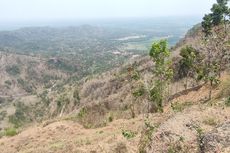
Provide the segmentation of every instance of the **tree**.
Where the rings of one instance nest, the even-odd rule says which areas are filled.
[[[182,58],[179,62],[179,74],[181,78],[186,78],[185,89],[187,89],[188,79],[188,77],[191,77],[195,75],[199,70],[199,63],[200,58],[201,58],[199,53],[196,49],[191,46],[186,46],[180,50],[180,55]]]
[[[218,73],[219,77],[221,76],[221,72],[223,69],[224,62],[223,62],[227,54],[229,40],[229,36],[228,32],[229,28],[229,24],[230,10],[227,5],[229,0],[217,0],[217,3],[213,5],[211,9],[211,13],[204,16],[202,24],[203,31],[205,35],[204,34],[204,39],[210,46],[209,45],[209,50],[211,50],[211,56],[215,56],[216,64],[218,64]]]
[[[206,38],[212,34],[211,32],[212,28],[212,18],[211,14],[206,15],[208,14],[206,14],[203,18],[202,25],[203,30],[202,28],[202,30],[205,35],[205,39]]]
[[[217,2],[215,5],[214,3],[211,9],[212,13],[212,22],[214,26],[218,26],[221,23],[226,21],[226,18],[229,13],[229,9],[227,5],[229,0],[217,0]]]
[[[212,91],[213,85],[219,82],[219,78],[221,77],[221,71],[223,70],[225,58],[228,52],[229,34],[228,35],[229,23],[229,13],[230,13],[229,9],[227,5],[229,0],[217,0],[217,3],[213,5],[211,9],[211,13],[208,14],[204,16],[202,23],[203,32],[204,34],[204,38],[203,38],[205,46],[206,54],[206,65],[205,76],[204,78],[209,81],[210,85],[209,99],[211,99],[212,95]]]
[[[165,93],[165,88],[166,86],[172,78],[173,74],[173,71],[171,67],[171,60],[169,60],[170,52],[168,48],[166,40],[161,40],[161,41],[153,43],[152,47],[149,54],[155,65],[154,70],[153,72],[155,77],[154,80],[155,80],[154,83],[153,87],[150,90],[150,99],[155,105],[158,111],[164,112],[163,111],[163,104]]]

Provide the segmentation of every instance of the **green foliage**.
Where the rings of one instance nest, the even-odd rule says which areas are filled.
[[[182,150],[181,146],[177,145],[171,145],[167,151],[167,153],[177,153],[182,151]]]
[[[50,102],[50,100],[48,96],[48,91],[46,90],[42,92],[39,96],[44,104],[47,106],[49,106]]]
[[[70,99],[68,98],[66,94],[62,94],[64,95],[60,95],[57,99],[56,102],[58,111],[60,111],[63,105],[64,106],[65,104],[69,104],[70,103]]]
[[[192,102],[183,102],[185,103],[173,102],[175,103],[171,103],[171,107],[173,110],[173,111],[177,112],[181,112],[187,107],[191,106],[192,104]]]
[[[155,81],[155,85],[150,91],[150,98],[153,103],[154,101],[156,106],[158,110],[158,111],[163,112],[163,97],[164,99],[163,94],[163,88],[161,83],[160,82],[160,81],[156,82]]]
[[[131,78],[135,80],[139,80],[140,78],[140,76],[138,72],[134,70],[134,72],[132,74]]]
[[[0,121],[4,120],[5,116],[6,118],[7,112],[8,111],[1,111],[0,114]]]
[[[137,69],[137,64],[135,61],[134,64],[131,66],[127,68],[129,76],[130,76],[132,80],[139,80],[140,79],[140,75]]]
[[[145,126],[141,136],[139,147],[139,153],[143,153],[147,152],[145,150],[146,148],[152,140],[152,136],[154,131],[156,130],[157,126],[152,125],[148,120],[146,120],[144,121],[145,125]]]
[[[184,139],[181,135],[180,139],[174,142],[171,142],[169,145],[169,149],[168,147],[167,153],[185,153],[189,152],[190,148],[190,147],[184,144]]]
[[[228,52],[228,49],[226,45],[227,44],[229,40],[228,35],[228,27],[230,16],[230,10],[228,6],[228,1],[230,0],[217,0],[217,3],[213,4],[212,8],[211,9],[211,13],[208,14],[204,16],[202,24],[203,31],[205,35],[204,40],[205,47],[207,52],[206,66],[205,77],[206,81],[209,81],[211,87],[209,93],[209,99],[213,98],[212,97],[212,91],[213,85],[215,85],[219,83],[220,82],[219,78],[221,75],[221,71],[223,70],[225,62],[224,64],[223,60]]]
[[[69,72],[76,72],[77,70],[75,66],[73,65],[72,65],[66,61],[62,59],[49,59],[51,60],[47,60],[49,61],[47,62],[49,66],[54,68]]]
[[[81,108],[77,116],[79,117],[77,118],[83,118],[87,113],[87,112],[86,108],[82,107],[84,108]]]
[[[210,14],[206,15],[203,17],[202,28],[203,26],[203,32],[204,32],[206,37],[209,37],[207,36],[211,35],[212,31],[211,33],[212,27],[212,15]]]
[[[11,81],[7,80],[6,79],[5,84],[11,86],[12,85]]]
[[[212,27],[220,25],[222,23],[226,22],[227,18],[225,17],[230,15],[230,14],[228,6],[228,0],[217,0],[217,3],[212,6],[211,11],[213,13],[207,14],[205,15],[203,19],[202,25],[203,29],[203,33],[204,32],[206,37],[211,35],[212,34],[211,29],[212,31]]]
[[[15,114],[14,114],[10,116],[9,117],[9,122],[13,124],[14,124],[15,127],[20,127],[24,125],[26,123],[31,121],[30,116],[29,117],[27,113],[30,111],[31,111],[28,106],[25,106],[22,102],[18,102],[16,105],[16,109]]]
[[[225,105],[228,107],[230,107],[230,97],[228,97],[225,102]]]
[[[74,99],[75,105],[80,104],[80,97],[78,89],[75,89],[73,93],[73,97]]]
[[[179,72],[180,78],[187,77],[190,75],[190,76],[194,76],[195,74],[195,72],[199,72],[201,69],[200,64],[202,60],[202,58],[199,52],[191,46],[187,46],[183,48],[182,48],[180,52],[180,56],[183,58],[179,61]]]
[[[132,93],[135,98],[142,97],[140,96],[144,95],[145,91],[145,89],[143,85],[141,85],[141,86],[137,88],[137,89],[132,92],[134,93]]]
[[[163,107],[164,93],[165,87],[170,80],[171,80],[173,75],[173,71],[171,67],[172,62],[168,59],[170,55],[170,52],[168,48],[166,40],[161,40],[161,41],[153,43],[152,47],[149,54],[153,61],[155,65],[153,74],[154,72],[155,78],[155,82],[154,86],[150,89],[150,99],[156,106],[158,110],[162,112],[163,111]]]
[[[14,136],[18,134],[17,130],[14,128],[8,128],[6,129],[5,130],[5,136]]]
[[[18,80],[17,78],[17,81],[19,84],[26,92],[31,93],[33,92],[33,88],[32,85],[30,85],[27,81],[26,83],[23,79],[19,78]]]
[[[114,118],[112,114],[110,114],[108,118],[108,121],[111,122],[115,119]]]
[[[199,146],[200,152],[203,152],[203,146],[204,148],[203,144],[204,146],[203,141],[204,132],[203,129],[198,125],[192,125],[192,126],[195,130],[197,133],[197,139]]]
[[[215,26],[223,22],[224,19],[225,21],[225,16],[229,14],[228,3],[229,0],[217,0],[217,3],[213,5],[211,9],[212,13],[212,24]]]
[[[136,135],[136,133],[130,130],[122,130],[122,134],[126,139],[130,139],[135,137]]]
[[[19,66],[15,65],[11,65],[13,66],[7,66],[6,68],[6,72],[9,74],[14,76],[20,74],[20,70]]]

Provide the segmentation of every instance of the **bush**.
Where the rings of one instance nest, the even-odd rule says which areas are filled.
[[[143,94],[144,96],[145,90],[144,86],[141,86],[139,87],[132,93],[135,98],[141,97]]]
[[[230,107],[230,98],[229,96],[225,102],[225,105],[228,107]]]
[[[183,103],[175,102],[176,103],[171,103],[171,108],[172,108],[174,112],[181,112],[187,107],[192,105],[192,103],[191,102],[187,102]]]
[[[112,122],[114,118],[113,117],[110,113],[110,117],[109,115],[108,120],[110,122]]]
[[[79,92],[76,88],[73,93],[74,103],[75,105],[80,104],[80,99]]]
[[[5,116],[6,118],[7,112],[8,111],[3,111],[1,112],[0,113],[0,121],[3,120],[4,120]]]
[[[31,111],[28,106],[25,106],[24,103],[20,102],[19,102],[15,105],[16,107],[16,109],[15,114],[9,116],[9,122],[13,124],[14,124],[15,127],[20,127],[24,125],[24,123],[30,122],[31,120],[30,115],[29,117],[28,112],[32,112]]]
[[[138,151],[139,149],[139,153],[146,153],[146,148],[150,143],[152,140],[152,135],[156,128],[158,128],[159,125],[156,126],[152,124],[147,120],[143,121],[145,122],[145,126],[142,132],[141,133],[140,143],[139,146]]]
[[[126,139],[130,139],[136,136],[136,133],[132,131],[128,130],[122,130],[122,134]]]
[[[27,93],[32,93],[33,92],[33,88],[31,84],[30,86],[27,81],[26,83],[23,79],[19,78],[18,80],[17,78],[17,81],[21,86]]]
[[[7,66],[6,68],[6,72],[11,75],[16,75],[20,74],[20,69],[17,65],[13,65],[11,66]]]
[[[6,79],[5,84],[11,86],[12,85],[11,81],[7,80]]]
[[[69,105],[68,104],[70,103],[70,99],[68,98],[66,94],[62,94],[64,95],[59,96],[57,100],[56,99],[57,107],[58,111],[62,110],[61,109],[64,105],[65,104]]]
[[[87,112],[86,108],[82,108],[79,112],[77,116],[80,118],[83,118],[87,113]]]
[[[5,136],[13,136],[17,135],[17,130],[14,128],[8,128],[6,129],[5,130]]]

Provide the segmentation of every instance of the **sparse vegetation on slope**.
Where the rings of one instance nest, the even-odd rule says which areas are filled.
[[[40,56],[19,55],[4,53],[0,60],[1,64],[7,59],[17,59],[18,66],[13,60],[3,66],[5,76],[0,83],[9,93],[12,88],[14,93],[19,91],[23,94],[35,94],[18,97],[13,95],[10,100],[7,94],[2,95],[7,97],[0,98],[0,121],[5,123],[8,118],[11,128],[2,128],[0,143],[0,150],[4,153],[25,152],[46,153],[44,152],[59,153],[68,152],[95,153],[99,152],[130,153],[134,152],[147,153],[186,153],[193,152],[208,153],[213,151],[226,153],[230,151],[229,132],[230,105],[229,60],[229,34],[229,14],[226,0],[219,0],[213,6],[211,13],[205,16],[203,22],[188,32],[185,39],[170,51],[165,40],[154,42],[150,51],[150,57],[142,57],[134,58],[121,67],[96,75],[95,73],[108,68],[108,61],[117,59],[117,54],[111,55],[101,48],[101,42],[108,47],[111,42],[104,42],[104,30],[97,33],[93,30],[91,34],[99,39],[86,41],[89,33],[82,33],[83,41],[89,48],[81,48],[84,54],[79,54],[81,63],[72,49],[67,52],[71,54],[60,57],[60,48],[49,48],[56,58],[50,58],[50,54]],[[26,44],[28,50],[40,50],[51,45],[45,43],[43,47],[32,44]],[[92,54],[91,48],[102,50],[103,57],[98,51],[96,55]],[[32,127],[25,127],[30,122],[38,122]],[[50,33],[56,35],[51,28]],[[126,37],[120,40],[127,41]],[[94,43],[100,46],[95,48]],[[44,38],[49,37],[44,34]],[[76,38],[72,35],[71,39]],[[89,74],[95,74],[86,77]],[[12,103],[8,104],[11,99]]]

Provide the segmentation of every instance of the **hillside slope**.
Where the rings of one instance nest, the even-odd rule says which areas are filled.
[[[129,152],[131,153],[138,152],[139,147],[143,145],[142,137],[143,135],[142,130],[145,124],[142,114],[133,119],[120,119],[108,124],[107,126],[101,128],[91,129],[86,129],[72,120],[72,118],[64,118],[57,120],[52,120],[27,128],[14,137],[3,137],[0,141],[0,148],[3,153],[12,153],[16,152],[23,153],[44,153],[49,152],[53,153],[74,152],[84,153],[93,152],[99,152],[124,153]],[[165,107],[164,113],[149,114],[149,120],[151,125],[155,127],[153,132],[152,143],[147,144],[147,152],[153,152],[157,153],[164,152],[199,152],[200,148],[200,143],[199,136],[204,136],[204,152],[210,152],[210,148],[220,152],[227,153],[230,148],[229,141],[227,138],[228,135],[223,135],[220,133],[230,133],[229,128],[223,128],[229,126],[230,108],[225,106],[224,101],[219,98],[209,103],[203,103],[202,100],[208,92],[208,88],[204,87],[195,93],[192,92],[175,100],[171,103],[180,102],[181,109],[173,109],[169,105]],[[216,97],[225,90],[222,86],[214,91]],[[211,133],[210,132],[215,129],[219,130],[213,138],[217,141],[209,139]],[[122,133],[125,131],[135,133],[129,137]],[[229,84],[229,79],[222,81]],[[192,101],[191,97],[197,96],[197,98]],[[187,105],[187,99],[191,100],[189,105]],[[209,147],[210,140],[214,142]],[[218,137],[222,137],[220,141],[218,141]],[[227,73],[226,78],[230,76]]]
[[[4,119],[12,121],[10,125],[18,127],[19,134],[13,137],[9,137],[7,133],[8,129],[2,129],[3,138],[0,139],[0,149],[7,153],[22,152],[61,152],[136,152],[140,151],[145,152],[179,152],[183,153],[188,152],[210,152],[210,150],[214,150],[227,153],[229,150],[229,141],[228,137],[230,112],[229,107],[229,90],[230,86],[229,75],[227,69],[222,78],[222,84],[213,90],[213,101],[207,101],[210,87],[207,85],[202,85],[198,88],[189,92],[183,92],[177,96],[172,96],[172,102],[164,104],[164,113],[156,113],[156,108],[149,104],[148,94],[144,93],[142,88],[150,88],[148,86],[152,80],[153,63],[148,57],[137,57],[132,59],[123,66],[104,73],[84,78],[77,82],[73,81],[62,83],[56,83],[46,89],[38,91],[36,97],[20,97],[15,105],[17,107],[11,115]],[[199,31],[197,35],[191,33],[184,38],[175,48],[171,58],[177,60],[180,48],[186,45],[197,44],[200,40]],[[185,79],[173,81],[168,88],[172,95],[185,90],[184,83]],[[190,78],[188,88],[194,89],[192,87],[199,85],[194,79]],[[28,127],[24,126],[31,122],[35,125]],[[34,99],[34,104],[28,105]],[[146,113],[151,111],[151,115]]]

